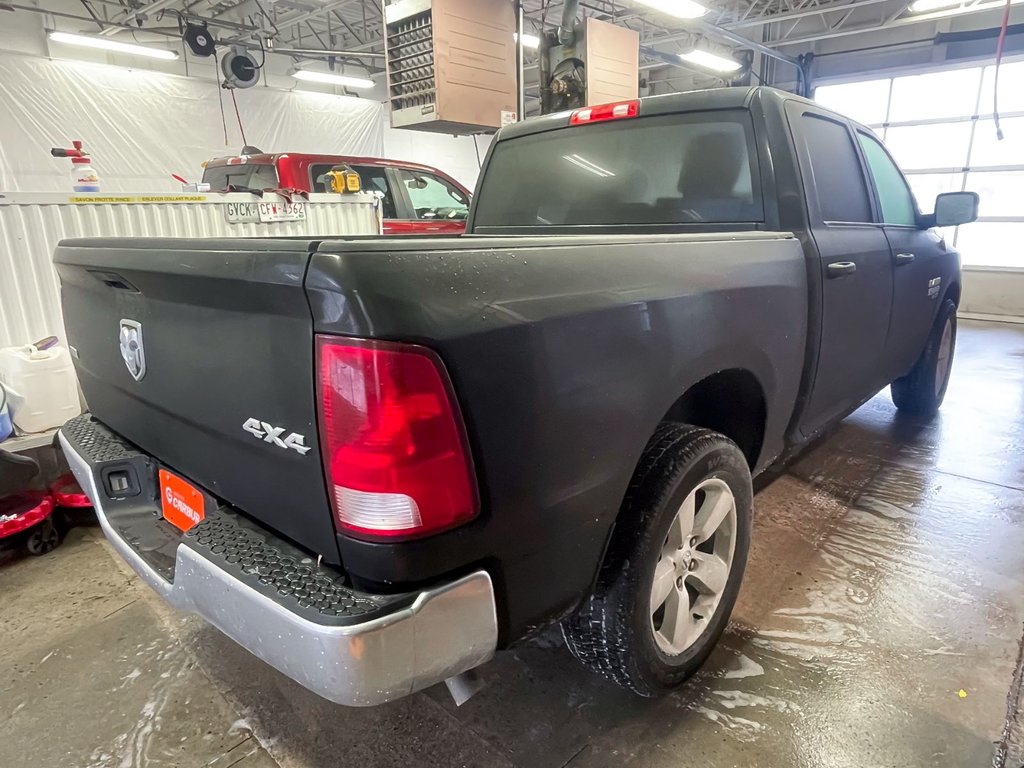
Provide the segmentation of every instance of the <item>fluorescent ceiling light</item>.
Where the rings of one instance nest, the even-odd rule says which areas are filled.
[[[1006,4],[1005,0],[990,0],[986,2],[969,3],[965,0],[916,0],[907,9],[912,13],[922,14],[934,12],[934,18],[938,18],[990,10],[996,10],[1004,8]],[[1024,0],[1010,0],[1011,5],[1018,4]]]
[[[174,51],[121,42],[113,39],[87,36],[62,32],[51,32],[48,36],[51,41],[71,45],[112,51],[114,52],[166,60],[178,60],[178,53]]]
[[[300,69],[292,73],[292,77],[304,81],[314,82],[334,85],[347,86],[354,88],[372,88],[376,84],[370,79],[331,73],[324,73],[310,70]]]
[[[917,0],[910,5],[909,10],[915,13],[921,13],[950,7],[962,4],[961,0]]]
[[[523,33],[523,46],[526,48],[534,49],[538,48],[540,44],[540,40],[539,36],[527,33]],[[514,33],[514,40],[518,42],[518,33]]]
[[[699,3],[692,0],[635,0],[640,4],[669,15],[684,19],[694,19],[702,17],[707,11],[705,7]]]
[[[696,49],[690,52],[679,54],[679,58],[684,61],[698,66],[718,72],[733,72],[741,68],[742,64],[733,59],[722,56],[702,50]]]

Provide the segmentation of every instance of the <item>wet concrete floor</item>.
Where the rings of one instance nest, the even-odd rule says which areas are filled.
[[[481,670],[487,687],[462,708],[455,707],[442,686],[381,708],[359,710],[336,707],[303,690],[195,618],[172,614],[119,562],[96,528],[76,528],[61,548],[43,558],[18,560],[0,570],[0,766],[44,768],[350,766],[645,766],[748,766],[838,768],[876,766],[1020,766],[1024,761],[1024,716],[1021,712],[1021,646],[1024,629],[1024,326],[962,322],[952,383],[940,417],[928,425],[897,418],[886,392],[875,398],[757,494],[751,561],[733,622],[703,672],[680,692],[660,700],[641,700],[587,673],[574,662],[555,630],[502,654]]]

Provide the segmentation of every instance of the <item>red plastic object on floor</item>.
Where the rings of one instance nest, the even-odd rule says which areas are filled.
[[[87,508],[92,506],[91,502],[79,485],[73,475],[69,473],[61,476],[50,485],[50,492],[56,506],[67,508]]]
[[[25,491],[0,498],[0,539],[12,536],[47,520],[52,515],[54,508],[54,500],[48,493],[39,491]]]

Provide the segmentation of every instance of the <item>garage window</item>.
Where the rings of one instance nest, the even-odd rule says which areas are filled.
[[[936,194],[967,189],[981,194],[980,220],[947,233],[962,255],[964,265],[1024,268],[1024,250],[1013,246],[1024,238],[1024,198],[1019,191],[1024,183],[1024,60],[1001,65],[999,79],[1001,122],[1005,138],[997,141],[993,114],[994,66],[969,67],[819,86],[814,99],[873,128],[901,168],[922,212],[931,212]],[[872,172],[881,187],[877,171],[872,162]],[[871,163],[870,148],[864,147]]]

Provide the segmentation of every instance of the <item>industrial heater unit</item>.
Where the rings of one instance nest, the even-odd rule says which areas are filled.
[[[490,132],[515,119],[517,106],[514,4],[505,0],[400,0],[384,8],[388,84],[392,127],[456,134]]]

